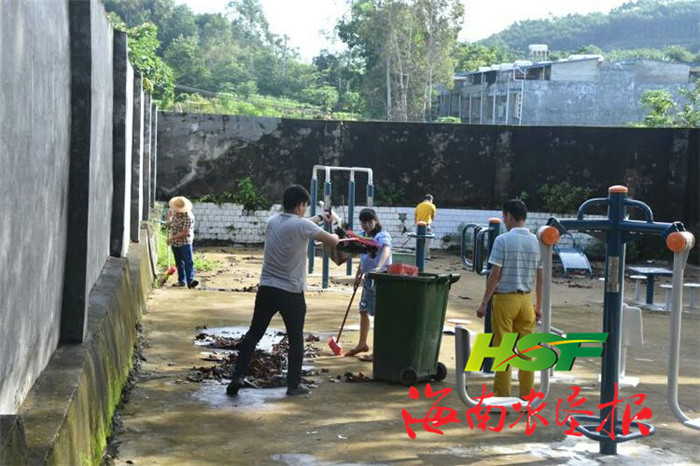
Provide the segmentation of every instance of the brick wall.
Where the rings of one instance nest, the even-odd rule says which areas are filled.
[[[227,241],[246,244],[258,244],[264,242],[264,232],[267,219],[281,210],[281,205],[273,205],[269,211],[246,212],[241,205],[231,204],[194,203],[194,213],[196,217],[195,240],[206,240]],[[459,233],[463,226],[473,223],[487,226],[490,217],[501,218],[501,212],[496,210],[453,209],[439,209],[433,225],[433,232],[437,239],[431,242],[431,249],[445,248],[448,244],[458,246],[460,240]],[[375,207],[377,215],[385,230],[390,233],[394,241],[394,247],[414,247],[416,241],[403,232],[403,226],[414,231],[413,216],[415,207]],[[536,212],[530,212],[528,216],[527,226],[534,232],[538,227],[544,225],[553,214]],[[356,206],[354,212],[353,230],[359,231],[358,215],[363,206]],[[339,206],[335,208],[341,218],[348,207]],[[577,235],[584,243],[588,241],[589,235]],[[570,240],[566,236],[559,244],[570,245]],[[406,219],[403,225],[398,214],[406,214]],[[442,241],[446,235],[450,236],[450,242]],[[570,218],[570,216],[554,215],[560,218]]]

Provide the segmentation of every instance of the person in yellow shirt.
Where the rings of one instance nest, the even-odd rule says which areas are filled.
[[[427,226],[427,233],[432,231],[431,225],[435,217],[437,210],[433,202],[433,196],[429,194],[426,194],[423,201],[416,206],[415,211],[415,222],[417,223],[421,221],[425,222]],[[426,239],[425,244],[425,255],[426,260],[430,260],[430,239]]]

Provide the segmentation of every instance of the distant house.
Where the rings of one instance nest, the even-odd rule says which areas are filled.
[[[639,102],[643,92],[654,89],[666,89],[676,96],[679,87],[693,88],[693,79],[700,77],[700,69],[688,65],[637,59],[614,62],[605,61],[601,55],[572,55],[565,60],[551,61],[546,59],[546,46],[531,46],[531,59],[482,67],[475,71],[455,73],[453,89],[441,89],[439,96],[439,116],[454,116],[469,124],[524,125],[621,126],[641,121],[646,114]]]

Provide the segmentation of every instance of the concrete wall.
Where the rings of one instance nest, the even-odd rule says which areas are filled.
[[[89,265],[87,276],[87,285],[89,290],[94,285],[109,254],[109,248],[113,194],[112,184],[113,178],[112,140],[113,134],[112,126],[113,122],[113,30],[107,19],[104,7],[96,0],[91,0],[92,60],[91,136],[90,147],[91,156],[90,175],[88,250],[87,260]]]
[[[700,198],[697,163],[700,152],[700,129],[665,129],[448,125],[407,123],[315,121],[162,113],[159,117],[159,140],[158,191],[160,200],[178,194],[195,197],[210,193],[235,192],[235,179],[251,176],[257,189],[272,200],[278,199],[285,187],[292,183],[310,184],[313,164],[365,167],[373,168],[377,191],[399,188],[404,192],[394,204],[409,205],[417,203],[427,191],[435,196],[439,207],[498,209],[506,199],[527,192],[529,209],[542,212],[541,186],[565,181],[593,190],[594,196],[606,196],[608,186],[626,183],[632,196],[650,204],[659,220],[679,220],[697,226]],[[335,193],[347,193],[347,173],[332,176]],[[363,202],[361,194],[366,178],[358,177],[356,204]]]
[[[600,66],[597,59],[590,59],[588,60],[580,60],[568,62],[557,63],[551,64],[551,81],[594,81],[599,78],[600,70]]]
[[[70,64],[68,2],[33,2],[19,0],[5,0],[0,3],[0,134],[0,190],[3,200],[0,207],[0,335],[0,414],[14,413],[51,356],[58,342],[67,231],[71,75]]]
[[[143,198],[139,159],[136,182],[132,182],[134,143],[140,156],[141,139],[132,137],[133,127],[143,128],[143,113],[138,111],[139,125],[133,123],[134,94],[142,91],[127,60],[124,36],[115,55],[114,34],[100,0],[33,2],[6,0],[0,2],[0,157],[1,218],[0,241],[0,463],[98,464],[109,431],[111,418],[130,367],[136,336],[136,327],[154,276],[149,253],[149,233],[141,228],[142,208],[131,209],[132,193],[138,201]],[[132,217],[137,237],[131,242]]]

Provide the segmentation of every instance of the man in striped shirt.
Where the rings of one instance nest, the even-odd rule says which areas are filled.
[[[504,222],[508,230],[507,234],[499,235],[496,239],[489,260],[492,267],[488,278],[482,302],[477,311],[477,317],[484,318],[488,301],[493,297],[491,317],[493,336],[492,346],[500,346],[504,333],[518,333],[520,337],[534,333],[535,321],[541,318],[542,265],[537,237],[525,227],[527,212],[526,205],[520,200],[514,199],[506,201],[503,207]],[[496,397],[511,397],[511,367],[507,371],[495,372],[494,393]],[[520,370],[518,375],[521,399],[534,389],[534,372]],[[536,294],[536,303],[533,309],[531,293],[534,287]]]

